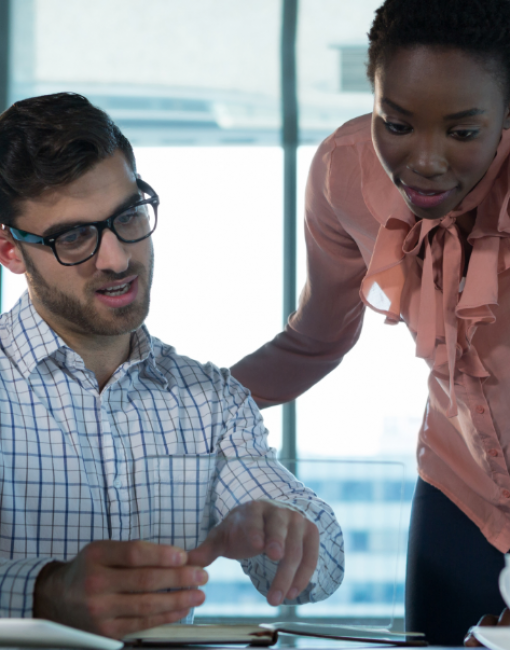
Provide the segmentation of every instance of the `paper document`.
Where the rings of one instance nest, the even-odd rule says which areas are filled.
[[[96,650],[120,650],[124,644],[120,641],[86,632],[42,619],[12,618],[0,619],[0,646],[21,648],[28,647],[74,648]]]

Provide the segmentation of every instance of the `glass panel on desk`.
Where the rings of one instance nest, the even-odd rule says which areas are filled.
[[[297,400],[298,457],[323,458],[328,454],[344,459],[356,459],[400,462],[404,467],[404,504],[402,512],[401,545],[396,592],[395,618],[403,618],[406,550],[412,497],[416,478],[416,441],[428,396],[428,365],[421,359],[416,358],[414,341],[404,323],[394,326],[384,325],[384,317],[366,308],[361,336],[355,347],[346,354],[339,367]],[[389,594],[390,587],[379,577],[371,586],[367,583],[352,593],[357,602],[357,610],[366,613],[378,611],[375,604],[385,598],[384,593]],[[304,188],[309,167],[315,151],[314,146],[302,146],[298,152],[298,160],[300,215],[304,210]],[[353,549],[372,548],[372,533],[368,524],[366,528],[354,531],[350,543],[346,535],[346,549],[351,542]],[[303,287],[306,277],[306,253],[302,228],[298,228],[298,288]],[[365,475],[357,478],[360,502],[374,489],[370,486],[372,479],[367,463]],[[388,479],[385,489],[388,493],[399,489]]]
[[[326,600],[293,608],[282,606],[279,610],[270,607],[244,574],[237,563],[222,558],[209,567],[210,579],[206,589],[206,603],[196,611],[196,621],[210,620],[217,616],[228,617],[234,616],[274,618],[285,620],[289,617],[303,619],[325,619],[331,623],[344,623],[390,627],[395,617],[401,615],[401,586],[403,582],[403,557],[406,531],[401,528],[408,515],[411,486],[405,482],[405,468],[402,463],[387,461],[351,460],[302,460],[280,462],[292,470],[301,481],[332,507],[342,528],[345,542],[346,571],[343,582],[337,591]],[[241,463],[246,467],[260,465],[260,459],[242,457],[228,463],[232,465]],[[255,499],[257,486],[246,485],[247,490],[254,490]]]

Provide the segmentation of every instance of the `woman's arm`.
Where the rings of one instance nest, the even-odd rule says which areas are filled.
[[[308,264],[307,281],[301,295],[298,309],[290,318],[286,329],[255,352],[243,358],[231,368],[232,375],[250,389],[255,400],[261,408],[289,401],[300,395],[334,369],[348,350],[356,343],[361,330],[363,307],[359,297],[359,287],[367,269],[357,245],[341,224],[344,209],[352,213],[352,206],[359,204],[360,190],[360,177],[357,153],[350,147],[335,148],[334,138],[330,137],[321,145],[312,163],[306,191],[305,230]],[[334,200],[331,194],[331,173],[335,174]],[[333,154],[336,158],[332,170]],[[349,213],[350,220],[356,216]]]

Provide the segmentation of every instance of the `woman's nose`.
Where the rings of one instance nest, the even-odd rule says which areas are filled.
[[[408,158],[407,167],[416,174],[425,178],[432,178],[446,173],[448,166],[446,153],[442,138],[430,135],[415,138],[412,149]]]
[[[109,270],[117,273],[124,272],[129,266],[131,255],[126,244],[123,244],[111,230],[105,229],[102,234],[102,238],[100,244],[96,257],[96,267],[100,270],[104,271]]]

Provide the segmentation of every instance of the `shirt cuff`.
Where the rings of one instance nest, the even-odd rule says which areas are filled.
[[[0,617],[8,617],[31,618],[33,614],[33,598],[36,580],[43,567],[56,559],[46,557],[15,560],[0,559]]]

